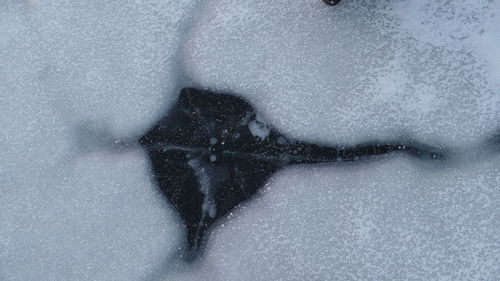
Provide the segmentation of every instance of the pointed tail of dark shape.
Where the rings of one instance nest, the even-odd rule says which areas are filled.
[[[352,146],[340,146],[330,147],[300,142],[290,145],[290,155],[289,164],[303,164],[326,163],[333,162],[354,161],[366,159],[384,154],[395,152],[399,152],[406,153],[412,156],[427,160],[442,160],[446,159],[443,148],[437,147],[433,147],[421,144],[412,141],[410,142],[387,142],[381,143],[373,142]]]
[[[214,223],[228,214],[236,207],[256,194],[276,171],[290,164],[313,164],[361,160],[394,152],[405,153],[419,158],[432,160],[445,159],[443,149],[422,144],[407,138],[396,141],[378,141],[349,146],[330,146],[314,144],[288,137],[271,126],[260,121],[252,105],[238,96],[188,88],[182,90],[177,103],[147,133],[138,140],[138,144],[147,151],[155,179],[162,192],[177,211],[185,226],[187,239],[180,252],[184,261],[196,261],[203,250],[207,234]],[[111,145],[120,149],[126,149],[129,141],[120,141]],[[106,137],[104,143],[111,143]]]
[[[183,261],[189,262],[193,262],[202,255],[206,239],[205,235],[209,227],[213,222],[210,222],[210,224],[192,225],[186,226],[187,234],[187,245],[184,249],[181,257]]]

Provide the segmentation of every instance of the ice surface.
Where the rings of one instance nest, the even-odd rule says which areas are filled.
[[[247,97],[263,117],[293,137],[328,143],[357,143],[366,139],[411,136],[419,141],[468,149],[483,141],[498,129],[500,113],[499,1],[478,0],[436,1],[379,1],[345,0],[333,8],[318,1],[240,1],[232,0],[180,1],[166,0],[82,1],[58,0],[0,0],[0,215],[0,280],[141,280],[169,273],[165,265],[182,238],[177,218],[153,186],[143,153],[135,150],[115,153],[107,146],[113,139],[140,136],[175,99],[181,86],[204,87],[230,91]],[[493,280],[500,272],[499,164],[497,151],[488,158],[460,158],[465,162],[448,162],[442,167],[433,167],[401,157],[372,163],[286,170],[271,181],[259,199],[239,208],[231,219],[218,225],[204,261],[170,277],[176,280],[332,280],[396,280]]]
[[[468,153],[497,130],[500,116],[498,1],[344,1],[333,9],[318,1],[242,1],[215,0],[204,2],[198,20],[191,28],[184,47],[186,69],[196,85],[246,95],[265,117],[291,136],[332,143],[353,143],[375,138],[410,136],[430,144],[445,144],[455,153],[460,147]],[[499,192],[498,160],[463,159],[464,163],[449,162],[441,169],[425,168],[403,159],[345,167],[320,168],[311,170],[290,169],[272,182],[260,201],[247,204],[228,222],[221,222],[199,271],[187,273],[181,277],[191,280],[491,280],[500,273]]]
[[[286,170],[269,183],[259,199],[252,201],[236,211],[232,217],[217,228],[205,257],[197,272],[186,272],[175,280],[495,280],[500,270],[500,190],[500,162],[497,157],[476,163],[430,167],[403,157],[384,159],[378,162],[306,169],[300,168]]]
[[[38,177],[38,182],[33,185],[18,185],[10,189],[3,187],[0,208],[0,220],[2,224],[0,231],[0,275],[2,280],[143,280],[160,265],[161,261],[172,255],[181,238],[176,218],[172,210],[165,207],[165,202],[151,182],[143,154],[135,152],[116,154],[102,152],[87,154],[70,165],[60,168],[59,173],[49,174],[50,178]]]
[[[2,79],[18,79],[5,84],[8,86],[16,85],[22,89],[29,84],[35,88],[38,95],[42,94],[49,96],[51,105],[66,114],[66,119],[74,123],[85,121],[103,122],[110,126],[110,131],[119,136],[126,136],[135,130],[145,131],[163,109],[169,105],[168,97],[177,95],[181,74],[176,58],[179,43],[182,39],[183,19],[187,17],[194,1],[101,1],[93,0],[75,3],[74,1],[56,0],[58,1],[11,1],[1,6],[2,26],[0,41],[2,65]],[[2,95],[15,94],[15,89],[2,90]]]
[[[263,1],[212,0],[203,2],[198,19],[191,29],[184,48],[186,68],[194,81],[200,86],[228,90],[247,95],[268,118],[287,133],[327,142],[357,142],[361,140],[399,135],[409,135],[424,142],[445,143],[450,146],[469,146],[480,142],[498,128],[500,117],[500,75],[498,49],[500,42],[498,11],[500,6],[498,1],[476,0],[446,1],[344,1],[332,8],[319,1]]]
[[[152,183],[144,154],[132,151],[115,154],[109,149],[113,138],[133,138],[146,130],[177,95],[182,72],[177,65],[176,56],[183,28],[183,19],[189,16],[193,1],[47,1],[26,1],[9,0],[0,2],[0,144],[0,280],[142,280],[170,255],[177,244],[181,230],[176,217]]]

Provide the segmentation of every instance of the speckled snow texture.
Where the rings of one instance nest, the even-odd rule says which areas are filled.
[[[76,123],[82,121],[106,122],[113,134],[126,137],[134,130],[145,131],[169,104],[167,98],[178,90],[179,69],[177,57],[178,47],[183,29],[183,21],[192,7],[192,1],[101,1],[95,0],[76,2],[67,0],[45,1],[41,0],[25,1],[10,1],[0,3],[1,36],[0,40],[1,76],[1,94],[14,96],[17,92],[27,92],[33,97],[44,95],[44,102],[64,113],[67,120]]]
[[[180,240],[181,228],[174,213],[160,195],[151,180],[145,156],[141,151],[129,151],[117,155],[110,149],[112,137],[134,137],[144,132],[177,96],[179,74],[176,56],[185,15],[192,8],[191,1],[82,1],[8,0],[0,2],[0,179],[0,280],[143,280],[172,253]],[[94,129],[99,129],[100,134],[94,134]]]
[[[353,143],[369,139],[411,135],[424,143],[471,148],[498,129],[500,105],[499,1],[475,0],[444,1],[346,0],[332,8],[317,0],[289,1],[235,0],[175,1],[167,0],[139,1],[0,0],[0,256],[0,280],[141,280],[164,275],[171,280],[493,280],[500,275],[499,161],[498,152],[490,153],[491,159],[464,159],[464,163],[445,162],[442,167],[427,167],[425,163],[394,157],[382,161],[356,165],[289,169],[274,177],[258,200],[247,204],[216,229],[202,263],[189,268],[187,272],[169,272],[167,261],[183,238],[177,218],[153,185],[143,151],[112,152],[112,138],[141,136],[174,100],[182,86],[198,86],[232,91],[251,100],[261,116],[292,136],[313,141]]]
[[[500,191],[500,160],[491,159],[475,163],[444,167],[429,167],[402,157],[370,163],[306,169],[300,168],[286,170],[269,183],[258,199],[245,205],[217,229],[210,246],[198,272],[185,274],[183,280],[463,280],[496,280],[500,271]]]
[[[113,154],[101,152],[79,157],[77,161],[57,171],[53,171],[45,177],[38,177],[34,185],[17,185],[14,189],[3,186],[0,210],[0,220],[2,224],[0,231],[0,280],[143,280],[160,265],[162,261],[172,254],[180,240],[180,228],[172,210],[165,207],[163,198],[159,197],[146,169],[146,158],[140,153]]]
[[[268,1],[204,0],[196,24],[192,27],[184,48],[186,67],[195,82],[202,86],[228,90],[247,95],[273,123],[289,134],[327,142],[356,142],[370,138],[382,138],[390,136],[412,136],[422,141],[433,143],[444,143],[457,147],[480,142],[498,128],[500,121],[500,58],[497,51],[500,41],[500,2],[484,0],[436,1],[372,1],[350,0],[331,8],[316,0],[294,1],[281,0]]]

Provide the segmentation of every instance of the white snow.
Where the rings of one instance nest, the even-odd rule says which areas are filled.
[[[182,239],[177,219],[171,209],[165,207],[165,203],[150,180],[144,157],[141,153],[130,152],[125,154],[93,153],[80,157],[77,161],[57,167],[44,176],[39,176],[30,184],[10,186],[3,186],[0,208],[0,220],[2,224],[0,231],[0,275],[2,280],[143,280],[162,265],[162,261],[168,259]]]
[[[125,0],[121,1],[5,0],[0,1],[0,210],[0,280],[148,280],[164,275],[175,280],[491,280],[500,273],[500,180],[498,151],[479,152],[477,145],[497,131],[500,118],[500,1],[482,0],[392,1],[343,0],[339,6],[328,7],[319,0],[290,1],[244,0]],[[203,262],[169,276],[169,261],[183,237],[177,216],[156,189],[143,152],[133,149],[117,153],[113,148],[114,140],[134,138],[146,131],[175,100],[181,87],[196,86],[233,92],[249,99],[264,121],[268,121],[291,136],[316,142],[352,144],[368,140],[410,136],[428,144],[443,144],[461,156],[437,166],[399,156],[375,162],[323,167],[306,166],[285,170],[272,179],[262,194],[215,227]],[[252,123],[254,136],[265,137],[269,129]]]
[[[497,156],[481,162],[431,167],[420,162],[403,157],[392,157],[378,162],[328,167],[299,167],[283,171],[268,184],[258,199],[250,202],[239,209],[216,229],[207,252],[197,272],[184,273],[178,280],[495,280],[500,270],[500,190],[500,161]]]
[[[253,120],[249,122],[248,127],[251,134],[255,137],[257,137],[263,140],[269,136],[270,132],[270,128],[268,128],[265,124],[261,122],[256,120]]]
[[[500,41],[498,28],[499,2],[486,0],[436,1],[343,1],[339,6],[328,7],[318,0],[300,1],[263,1],[208,0],[203,2],[197,21],[192,27],[184,47],[186,68],[195,83],[205,87],[230,91],[248,96],[264,115],[285,132],[293,135],[326,142],[359,142],[368,139],[401,136],[411,136],[421,141],[460,147],[479,143],[496,129],[500,121],[500,94],[498,48]]]
[[[398,157],[372,163],[316,168],[306,166],[285,171],[272,180],[258,200],[251,201],[217,226],[206,254],[198,269],[174,276],[179,280],[493,280],[500,273],[500,190],[498,151],[479,152],[480,144],[497,131],[500,122],[499,1],[344,1],[333,9],[318,1],[250,1],[210,0],[203,3],[197,22],[192,26],[183,48],[186,70],[196,85],[244,95],[255,105],[261,114],[284,132],[296,137],[331,143],[354,143],[369,140],[409,136],[430,144],[445,144],[459,162],[447,161],[442,167]]]
[[[144,132],[177,96],[182,73],[177,65],[177,51],[184,25],[181,20],[189,16],[193,1],[48,1],[30,1],[9,0],[0,2],[0,145],[0,280],[142,280],[162,265],[180,242],[181,227],[177,217],[151,182],[151,175],[142,152],[125,152],[116,155],[109,149],[113,138],[133,138]]]
[[[12,1],[2,4],[0,12],[2,16],[2,27],[0,40],[2,65],[0,69],[3,79],[13,80],[2,83],[4,87],[18,87],[18,89],[2,89],[2,96],[23,90],[33,96],[40,95],[49,96],[43,100],[65,116],[68,123],[93,122],[104,123],[109,126],[112,133],[118,136],[128,136],[130,132],[145,131],[175,98],[180,87],[178,82],[182,75],[177,62],[178,47],[184,27],[183,20],[188,17],[186,13],[191,9],[194,1],[103,1],[93,0],[81,2],[58,0],[56,1],[41,1],[34,5],[29,5],[23,1]],[[25,90],[31,86],[33,91]]]

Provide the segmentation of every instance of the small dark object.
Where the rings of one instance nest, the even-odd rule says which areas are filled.
[[[323,0],[324,3],[331,6],[337,5],[341,0]]]
[[[428,147],[411,142],[376,142],[352,146],[323,146],[289,138],[276,130],[258,120],[255,112],[251,105],[242,99],[232,95],[216,93],[209,90],[183,89],[177,103],[172,110],[139,140],[140,145],[147,150],[154,175],[161,190],[179,213],[187,229],[187,257],[194,257],[203,243],[203,236],[212,224],[242,202],[252,197],[278,169],[295,164],[310,164],[357,160],[395,151],[403,151],[414,156],[430,159],[444,159],[443,155],[435,148]]]

